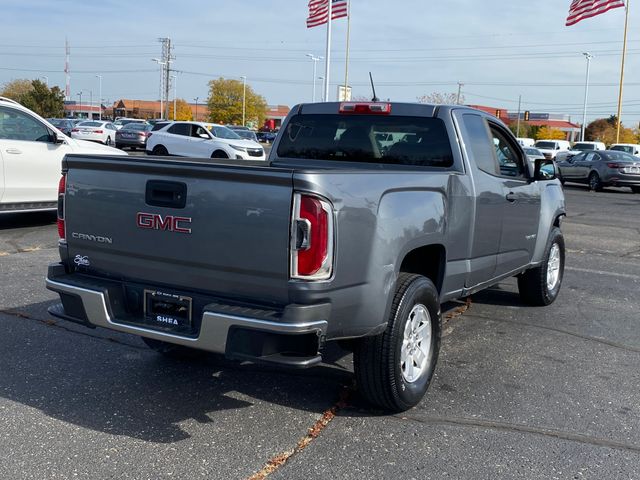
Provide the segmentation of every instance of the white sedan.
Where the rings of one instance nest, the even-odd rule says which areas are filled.
[[[71,137],[75,139],[91,141],[102,143],[111,146],[115,141],[115,134],[117,130],[115,126],[110,122],[89,120],[78,123],[71,131]]]
[[[263,147],[255,141],[243,139],[230,129],[222,125],[200,122],[172,122],[163,125],[157,124],[158,129],[151,132],[147,140],[146,149],[148,154],[161,156],[172,155],[180,156],[201,157],[264,161],[266,157]]]
[[[0,97],[0,217],[5,213],[51,210],[57,209],[58,185],[61,175],[61,163],[64,156],[69,153],[100,155],[127,155],[120,150],[90,142],[86,142],[69,138],[40,116],[12,100]]]

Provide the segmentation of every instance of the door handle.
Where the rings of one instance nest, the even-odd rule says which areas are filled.
[[[13,154],[21,154],[22,152],[22,151],[16,148],[8,148],[7,150],[6,148],[6,153]]]
[[[511,192],[510,191],[507,195],[506,193],[506,200],[510,202],[515,202],[517,198],[517,196],[515,193]]]

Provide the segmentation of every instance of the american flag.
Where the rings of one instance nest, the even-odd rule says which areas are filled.
[[[624,0],[573,0],[570,7],[569,14],[566,21],[566,26],[570,26],[575,24],[584,19],[593,17],[606,12],[612,9],[626,6]]]
[[[309,7],[309,15],[307,19],[307,27],[310,28],[327,23],[329,5],[328,1],[332,1],[332,20],[348,16],[348,0],[310,0],[308,5]]]

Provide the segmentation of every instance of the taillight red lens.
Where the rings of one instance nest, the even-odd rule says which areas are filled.
[[[294,201],[293,222],[291,246],[291,277],[310,280],[328,279],[332,274],[333,246],[333,220],[331,206],[329,202],[314,196],[299,194],[295,194]]]
[[[64,200],[66,189],[66,175],[63,174],[59,181],[58,190],[58,202],[57,223],[58,233],[61,240],[66,240],[66,233],[64,215]]]
[[[76,128],[74,128],[70,131],[74,132],[78,132],[80,130]]]
[[[100,134],[104,133],[103,132],[103,130],[93,130],[93,133]]]
[[[607,165],[610,168],[616,169],[617,168],[622,168],[623,166],[618,163],[612,162],[608,162]]]

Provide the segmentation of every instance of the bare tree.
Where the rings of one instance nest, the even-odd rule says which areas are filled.
[[[419,103],[434,104],[458,104],[456,103],[464,104],[465,100],[463,95],[460,96],[459,101],[456,93],[451,93],[433,92],[433,93],[416,98]]]

